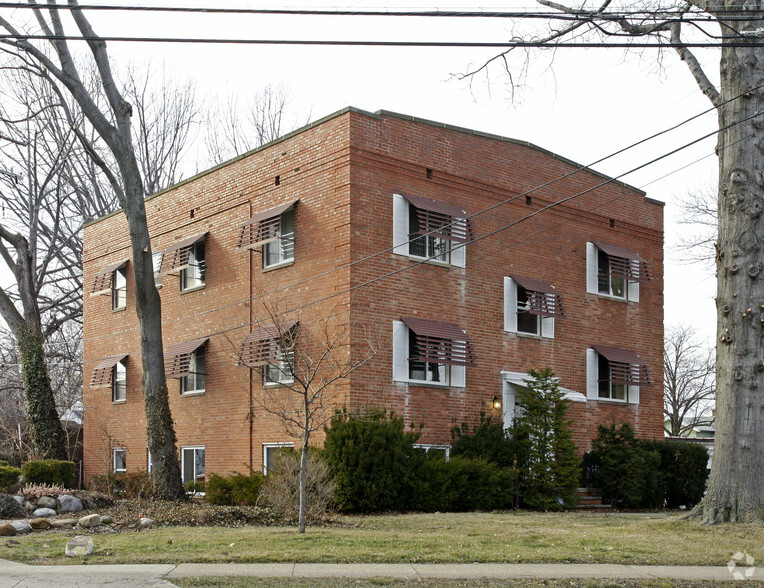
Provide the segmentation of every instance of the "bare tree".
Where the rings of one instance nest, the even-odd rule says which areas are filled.
[[[303,122],[299,122],[296,116],[290,116],[289,111],[290,98],[288,89],[281,85],[268,86],[257,93],[242,105],[236,96],[229,96],[216,111],[211,111],[208,131],[204,141],[209,159],[212,165],[216,165],[277,139],[298,127],[309,122],[310,112],[305,116]],[[285,120],[289,116],[289,121]]]
[[[760,16],[764,6],[764,0],[751,0],[747,2],[695,0],[615,4],[608,0],[596,5],[586,2],[570,5],[551,0],[536,0],[545,10],[546,29],[517,35],[511,40],[525,42],[525,47],[555,48],[564,43],[588,42],[649,43],[674,50],[718,114],[718,238],[716,244],[717,290],[717,341],[716,374],[717,400],[715,452],[707,494],[692,513],[708,525],[728,521],[762,521],[764,517],[764,424],[764,400],[760,392],[764,387],[764,338],[761,333],[764,316],[764,266],[762,262],[764,242],[764,184],[760,167],[764,152],[764,68],[764,48]],[[528,65],[528,56],[510,48],[464,75],[485,74],[493,63],[500,64],[514,85]],[[718,88],[689,43],[698,39],[720,47]],[[521,56],[519,65],[512,57]],[[666,55],[659,52],[659,63]]]
[[[694,227],[695,232],[680,239],[678,249],[686,261],[690,263],[703,263],[713,266],[715,259],[715,249],[718,232],[718,217],[717,188],[710,186],[705,186],[691,192],[679,203],[683,213],[679,218],[679,223]]]
[[[239,361],[259,373],[263,379],[262,395],[253,399],[267,413],[277,418],[284,426],[288,434],[300,443],[299,532],[304,534],[306,526],[306,486],[309,446],[312,435],[323,428],[331,419],[342,398],[342,385],[347,386],[352,373],[370,361],[379,348],[367,337],[367,348],[350,350],[350,325],[337,315],[322,319],[312,313],[308,324],[276,312],[272,306],[265,306],[270,323],[258,327],[245,339],[239,351]]]
[[[147,423],[148,444],[153,458],[155,487],[158,496],[172,498],[183,496],[179,462],[164,370],[161,319],[161,303],[153,278],[152,254],[144,201],[145,194],[140,166],[133,147],[131,126],[132,108],[116,82],[105,43],[97,35],[75,0],[68,0],[68,11],[79,33],[86,39],[90,57],[94,62],[106,104],[100,104],[97,97],[83,82],[84,77],[70,50],[58,5],[54,0],[50,0],[44,10],[32,0],[28,0],[38,27],[49,39],[48,47],[53,56],[28,40],[27,36],[8,20],[0,16],[0,25],[11,37],[2,40],[6,50],[19,64],[40,76],[53,78],[65,88],[107,149],[117,166],[113,169],[98,153],[97,147],[75,126],[71,130],[107,179],[126,215],[131,239],[137,316],[140,326],[142,346],[143,386]]]
[[[714,350],[705,347],[698,343],[696,332],[690,327],[675,326],[668,329],[664,343],[664,406],[665,428],[670,436],[686,436],[694,427],[713,424],[712,408],[715,395],[714,376],[715,369],[714,360]]]

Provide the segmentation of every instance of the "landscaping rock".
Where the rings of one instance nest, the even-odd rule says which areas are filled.
[[[26,501],[24,497],[20,495],[12,495],[12,498],[21,505],[23,506],[24,505]]]
[[[12,519],[25,517],[27,513],[21,505],[10,495],[0,494],[0,519]]]
[[[78,522],[77,519],[55,519],[50,522],[51,527],[55,529],[68,528],[72,528],[76,526]]]
[[[81,557],[89,555],[94,551],[94,542],[92,537],[88,536],[75,536],[66,544],[65,555],[69,557]]]
[[[102,508],[114,506],[114,500],[108,495],[104,493],[96,491],[84,491],[80,490],[72,494],[81,500],[85,508],[89,510],[96,510]]]
[[[5,523],[7,524],[0,525],[0,537],[5,537],[14,536],[18,534],[14,526],[9,523]]]
[[[41,496],[36,502],[37,508],[45,508],[55,510],[57,506],[57,502],[55,498],[47,496]]]
[[[18,534],[24,534],[32,532],[32,528],[30,525],[30,523],[25,520],[17,520],[10,523],[16,530]]]
[[[73,496],[69,495],[62,495],[58,497],[58,512],[61,513],[78,512],[83,510],[83,503],[77,498]]]
[[[32,529],[39,530],[46,530],[52,526],[51,522],[47,519],[43,518],[36,518],[28,522]]]
[[[80,527],[84,528],[89,528],[96,527],[101,523],[101,518],[99,514],[92,514],[80,518],[78,522]]]
[[[153,525],[154,521],[153,519],[146,517],[142,517],[139,522],[141,527],[148,527],[152,525]]]
[[[31,512],[37,509],[37,506],[33,503],[29,501],[25,501],[23,505],[26,510],[26,511]]]
[[[113,523],[113,519],[110,515],[105,515],[101,517],[101,524],[108,525],[109,525]]]
[[[46,508],[38,508],[32,512],[32,516],[36,518],[54,516],[58,513],[54,509]]]

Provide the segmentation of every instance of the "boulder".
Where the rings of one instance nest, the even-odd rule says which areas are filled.
[[[57,506],[57,502],[55,498],[47,496],[41,496],[36,502],[37,508],[45,508],[55,510]]]
[[[31,512],[37,509],[37,507],[34,503],[29,501],[25,501],[23,505],[25,509],[29,512]]]
[[[108,525],[109,525],[113,523],[113,519],[110,515],[105,515],[101,517],[101,524]]]
[[[58,512],[63,513],[78,512],[83,510],[83,503],[77,498],[73,496],[69,495],[62,495],[58,497]]]
[[[26,501],[24,497],[20,495],[12,495],[12,498],[21,505],[24,506],[24,505]]]
[[[58,513],[54,509],[46,508],[38,508],[32,512],[32,516],[36,518],[55,516]]]
[[[51,521],[45,518],[36,518],[28,522],[32,529],[39,530],[45,530],[51,527]]]
[[[7,524],[0,525],[0,537],[5,537],[14,536],[18,534],[14,526],[9,523],[5,523]]]
[[[83,557],[91,554],[94,550],[94,542],[92,536],[76,536],[66,543],[65,555],[69,557]]]
[[[78,522],[80,527],[85,528],[91,528],[96,527],[100,525],[101,519],[100,515],[96,513],[97,514],[93,514],[81,517]]]
[[[153,525],[154,521],[153,519],[146,517],[142,517],[139,522],[141,527],[148,527],[152,525]]]
[[[55,529],[72,528],[76,526],[78,522],[77,519],[55,519],[50,521],[51,527]]]
[[[11,525],[15,528],[18,534],[24,534],[32,532],[32,528],[30,525],[30,523],[25,520],[17,520],[15,521],[11,521]]]

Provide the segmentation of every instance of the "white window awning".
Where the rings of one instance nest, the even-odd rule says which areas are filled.
[[[529,374],[521,372],[517,372],[501,371],[502,381],[517,386],[527,388],[530,378]],[[563,393],[565,399],[574,402],[587,402],[587,399],[585,395],[579,392],[560,386],[560,389]]]

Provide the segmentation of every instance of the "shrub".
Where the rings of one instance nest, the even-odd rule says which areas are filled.
[[[299,517],[300,473],[301,454],[293,450],[282,450],[276,454],[261,489],[261,501],[281,516],[295,521]],[[331,478],[328,465],[318,451],[312,450],[308,452],[308,460],[306,474],[306,515],[308,519],[317,519],[325,516],[333,502],[335,485]]]
[[[608,500],[611,504],[628,508],[655,508],[663,505],[663,494],[661,490],[660,469],[661,459],[660,454],[645,442],[638,439],[630,425],[623,423],[620,427],[599,425],[597,437],[593,441],[590,456],[593,482],[603,490],[603,499]]]
[[[190,494],[199,493],[205,493],[206,483],[204,480],[189,480],[184,483],[184,488],[185,492]]]
[[[90,480],[89,489],[107,494],[111,496],[118,496],[121,498],[150,498],[153,494],[153,484],[149,473],[145,471],[136,471],[138,472],[120,473],[109,473],[102,475],[93,476]]]
[[[6,494],[0,494],[0,519],[10,519],[23,518],[27,516],[27,513],[23,506],[16,501],[13,497]]]
[[[263,475],[253,471],[249,476],[237,473],[227,476],[222,476],[215,474],[210,474],[206,482],[205,501],[211,504],[220,505],[256,506],[264,479]]]
[[[21,469],[9,466],[6,461],[4,465],[0,463],[0,493],[8,493],[16,490],[18,486],[19,478],[21,474]]]
[[[708,453],[704,446],[691,442],[669,441],[658,440],[644,443],[660,453],[660,467],[662,487],[662,495],[667,508],[677,508],[681,506],[691,507],[698,503],[704,495],[708,472],[707,468],[708,458]]]
[[[30,502],[34,503],[42,497],[45,496],[55,498],[66,492],[65,488],[61,485],[35,484],[27,484],[21,488],[21,494]]]
[[[407,509],[412,502],[413,491],[416,481],[414,444],[419,438],[419,432],[404,432],[404,421],[393,413],[388,414],[384,411],[371,409],[361,416],[352,416],[342,412],[332,419],[331,426],[325,429],[326,435],[323,454],[330,468],[336,484],[335,502],[342,511],[369,512]]]
[[[502,423],[480,414],[480,423],[471,428],[465,423],[451,429],[452,442],[451,456],[460,456],[472,459],[482,459],[503,467],[513,467],[516,457],[516,448],[512,438],[508,434]]]
[[[448,461],[441,459],[425,459],[420,461],[418,468],[418,480],[416,498],[412,506],[417,510],[428,512],[458,512],[501,509],[512,505],[514,495],[515,475],[511,468],[501,468],[496,464],[480,459],[471,459],[457,456]]]
[[[62,485],[67,488],[73,488],[75,484],[75,466],[74,462],[49,459],[25,462],[22,466],[22,474],[26,483],[39,484]]]

